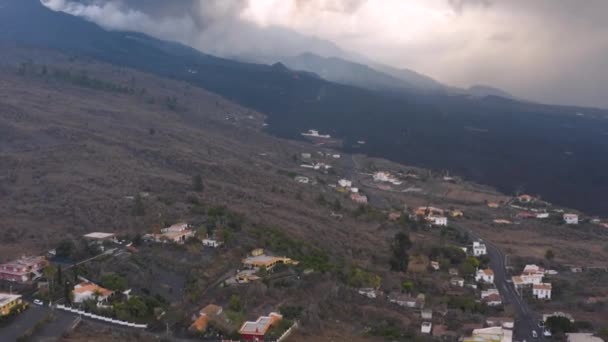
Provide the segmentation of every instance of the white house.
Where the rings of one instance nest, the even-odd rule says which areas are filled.
[[[545,274],[545,270],[539,266],[532,264],[530,264],[525,266],[520,277],[524,285],[525,284],[540,284],[542,281]]]
[[[223,245],[223,242],[215,239],[206,238],[202,240],[203,246],[215,248],[217,248]]]
[[[432,225],[439,226],[446,226],[448,225],[448,221],[447,217],[441,216],[430,216],[426,219],[431,222]]]
[[[309,182],[309,178],[304,176],[297,176],[293,179],[297,182],[304,184],[308,184]]]
[[[338,181],[338,185],[343,188],[348,188],[352,187],[352,181],[350,181],[345,179],[341,179]]]
[[[538,299],[551,299],[551,295],[552,287],[551,283],[541,283],[539,284],[534,284],[532,288],[533,292],[533,296],[537,298]]]
[[[578,224],[579,222],[579,218],[577,214],[567,213],[566,212],[563,216],[563,219],[566,224]]]
[[[107,300],[113,293],[112,291],[99,286],[93,283],[88,282],[84,282],[74,286],[73,292],[74,298],[74,303],[81,303],[87,300],[93,299],[97,298],[97,302],[101,302]]]
[[[377,298],[378,294],[378,292],[376,289],[372,288],[362,288],[358,290],[358,293],[371,299],[373,299]]]
[[[423,322],[421,325],[421,333],[426,334],[430,334],[432,329],[432,323],[430,322]]]
[[[188,229],[189,229],[189,225],[186,223],[176,223],[178,224],[173,224],[173,225],[166,228],[161,229],[161,233],[169,233],[182,232]]]
[[[479,282],[479,281],[490,284],[494,282],[494,273],[491,269],[487,268],[489,269],[478,270],[475,276],[475,280]]]
[[[485,244],[480,242],[481,241],[477,241],[473,242],[473,255],[476,256],[486,255],[487,253],[486,245]]]
[[[463,287],[464,285],[464,279],[460,277],[455,277],[450,280],[450,284],[453,286]]]

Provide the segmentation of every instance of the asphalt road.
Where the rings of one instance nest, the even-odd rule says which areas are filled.
[[[513,341],[543,341],[542,330],[538,327],[538,323],[541,317],[530,310],[525,300],[521,298],[514,288],[506,269],[505,261],[506,259],[504,253],[495,245],[488,241],[484,240],[490,260],[490,267],[494,273],[494,282],[502,297],[505,304],[512,304],[516,312],[515,328],[514,330]],[[474,239],[481,239],[478,235],[468,229],[464,228],[460,226],[451,224],[451,226],[463,232],[467,232]],[[537,339],[532,336],[533,329],[538,335]]]

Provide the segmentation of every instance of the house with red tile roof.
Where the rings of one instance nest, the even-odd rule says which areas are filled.
[[[271,312],[268,316],[263,316],[259,317],[256,321],[248,321],[244,322],[239,331],[242,340],[248,341],[263,342],[266,334],[272,327],[276,326],[279,321],[283,318],[280,314],[275,312]]]

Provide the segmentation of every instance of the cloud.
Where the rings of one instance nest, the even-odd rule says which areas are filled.
[[[209,53],[230,57],[249,55],[291,55],[309,51],[326,56],[337,55],[344,57],[344,52],[333,43],[344,49],[397,67],[410,68],[451,85],[465,86],[482,83],[503,88],[517,96],[552,103],[568,103],[608,107],[608,60],[608,21],[604,18],[608,10],[608,0],[587,0],[583,3],[575,0],[283,0],[44,0],[49,7],[84,17],[109,29],[140,31],[160,38],[180,41]]]

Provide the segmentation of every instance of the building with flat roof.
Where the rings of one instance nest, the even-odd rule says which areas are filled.
[[[20,258],[0,265],[0,280],[5,280],[20,283],[27,283],[42,276],[42,269],[48,265],[48,262],[45,257],[39,256],[31,257],[33,256],[24,256]]]
[[[117,236],[113,233],[97,232],[93,232],[91,233],[85,234],[83,237],[88,240],[99,241],[115,241]]]
[[[4,293],[0,293],[0,316],[5,316],[9,314],[14,307],[22,303],[21,297],[23,297],[20,295]]]
[[[285,264],[297,265],[298,262],[286,257],[279,257],[264,255],[259,255],[255,256],[249,256],[242,260],[243,266],[248,269],[259,269],[263,267],[267,270],[270,270],[280,263]]]
[[[271,312],[268,316],[263,316],[259,317],[256,321],[245,321],[239,330],[242,339],[246,341],[264,341],[264,337],[268,331],[270,329],[278,323],[283,318],[280,314],[275,312]]]

